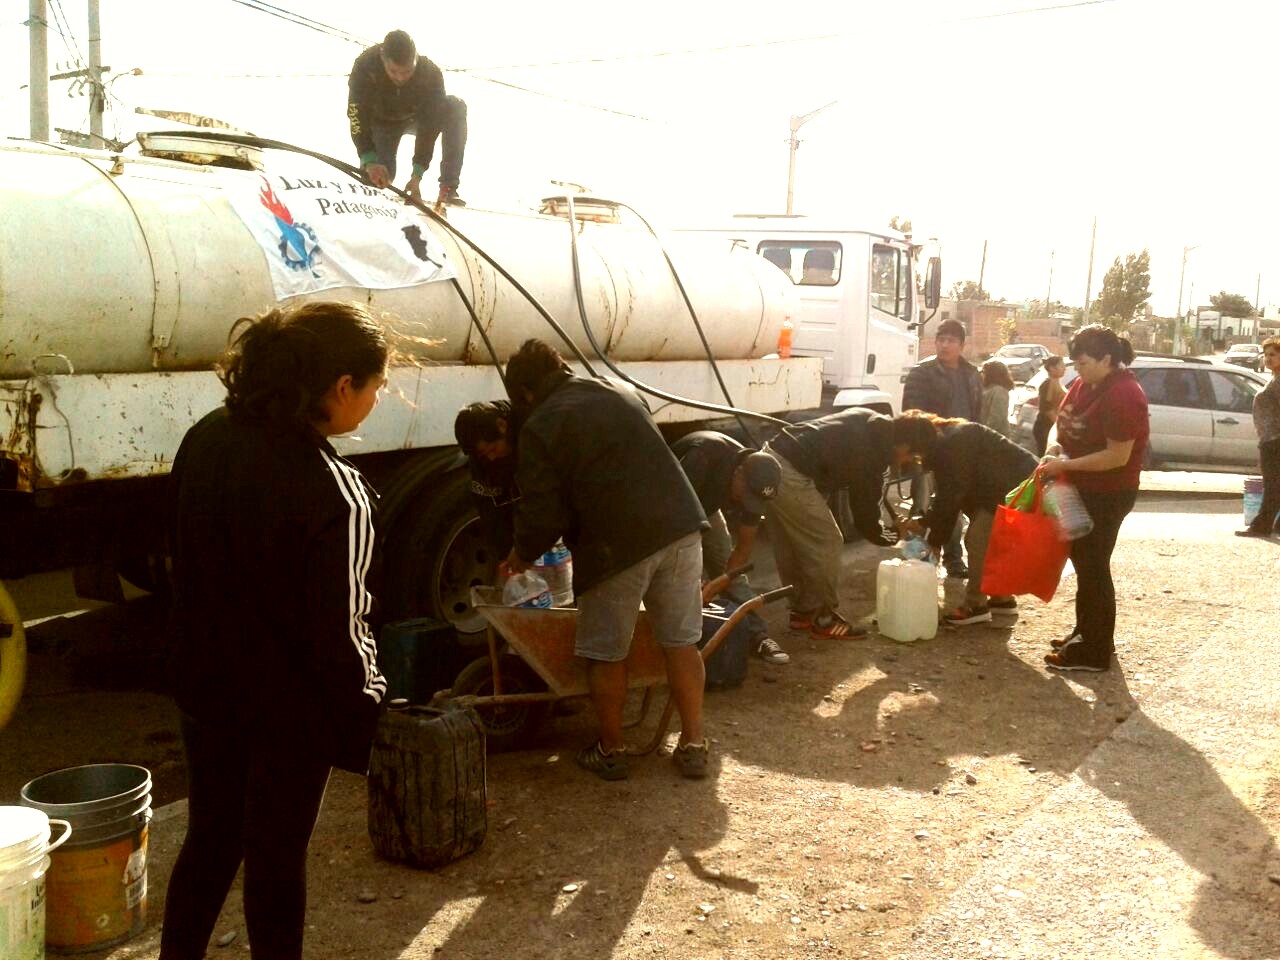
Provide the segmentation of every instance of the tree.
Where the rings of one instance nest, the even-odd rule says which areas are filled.
[[[1245,296],[1237,294],[1231,294],[1224,291],[1210,296],[1210,301],[1215,310],[1219,311],[1223,316],[1239,318],[1254,316],[1254,308]]]
[[[1092,314],[1114,329],[1123,330],[1134,318],[1138,311],[1150,297],[1150,262],[1149,251],[1145,249],[1139,254],[1128,254],[1123,261],[1118,256],[1105,274],[1096,307]]]
[[[951,299],[960,300],[980,300],[985,301],[990,299],[987,291],[979,286],[974,280],[956,281],[950,289]]]
[[[909,235],[912,231],[912,221],[909,219],[900,219],[896,214],[889,219],[888,228]]]

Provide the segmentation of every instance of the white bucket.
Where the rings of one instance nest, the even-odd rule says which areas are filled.
[[[72,826],[64,820],[52,820],[41,811],[21,806],[0,806],[0,956],[8,960],[42,960],[45,956],[45,874],[50,865],[49,854],[69,838]],[[62,834],[57,840],[50,842],[51,823],[62,827]]]

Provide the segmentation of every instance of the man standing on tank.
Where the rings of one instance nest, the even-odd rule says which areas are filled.
[[[467,136],[467,107],[463,100],[445,93],[442,70],[428,58],[418,56],[413,39],[404,30],[392,30],[382,42],[366,50],[355,60],[349,79],[348,116],[350,131],[362,168],[373,185],[381,189],[394,183],[399,142],[408,131],[416,133],[412,175],[404,189],[410,196],[421,202],[421,178],[430,166],[436,140],[443,138],[437,204],[466,205],[457,195]]]
[[[705,674],[698,643],[702,629],[701,576],[703,562],[700,536],[707,523],[697,497],[642,402],[631,392],[608,383],[576,377],[553,346],[532,338],[508,362],[505,381],[521,424],[517,449],[517,480],[522,496],[515,506],[515,543],[506,563],[515,573],[528,568],[562,536],[573,555],[578,614],[573,652],[587,661],[589,690],[599,727],[598,741],[577,753],[577,765],[609,781],[629,775],[621,722],[627,690],[627,659],[642,600],[656,641],[662,648],[671,695],[681,719],[681,733],[672,759],[684,777],[704,777],[708,770],[708,744],[702,729],[702,702]]]

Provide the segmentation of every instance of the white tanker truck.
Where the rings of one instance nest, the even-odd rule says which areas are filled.
[[[122,155],[21,141],[0,142],[0,579],[73,566],[81,595],[118,600],[118,574],[148,589],[162,579],[164,479],[186,428],[223,399],[212,365],[226,344],[231,323],[293,296],[360,300],[388,316],[407,356],[391,372],[391,393],[355,436],[337,442],[381,492],[388,578],[384,600],[388,617],[432,616],[471,631],[468,588],[490,575],[497,558],[477,532],[464,466],[453,443],[452,422],[460,406],[504,393],[493,360],[504,361],[529,336],[562,344],[530,299],[539,301],[588,360],[601,361],[588,336],[624,375],[679,396],[756,411],[785,415],[821,407],[824,359],[776,355],[784,321],[799,322],[799,299],[792,281],[755,250],[681,235],[668,249],[619,205],[578,198],[575,223],[584,319],[578,312],[566,198],[548,201],[540,214],[450,209],[447,226],[327,164],[246,140],[191,134],[140,135],[140,150]],[[656,421],[674,434],[724,416],[672,402],[654,403]],[[350,232],[382,229],[407,243],[390,258],[377,246],[342,254]],[[845,275],[870,277],[870,245],[844,253]],[[907,239],[878,237],[911,265],[915,250]],[[361,280],[361,260],[382,270],[381,280]],[[500,264],[533,295],[526,299],[493,264]],[[910,361],[905,346],[894,370]],[[914,293],[914,273],[901,280]]]

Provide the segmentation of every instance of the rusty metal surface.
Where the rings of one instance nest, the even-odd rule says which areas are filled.
[[[574,655],[573,649],[578,610],[571,608],[537,609],[505,606],[500,603],[498,590],[488,587],[474,587],[471,598],[476,609],[547,684],[553,693],[561,697],[588,694],[586,661]],[[643,688],[666,682],[665,662],[661,649],[656,642],[644,611],[640,611],[629,654],[625,661],[628,669],[628,688]]]

